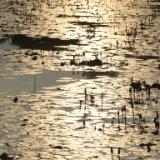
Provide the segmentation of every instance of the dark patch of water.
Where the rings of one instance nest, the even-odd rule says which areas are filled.
[[[0,40],[0,49],[5,50],[13,50],[20,49],[19,46],[15,45],[13,45],[11,39],[3,38],[1,39]]]
[[[5,77],[7,78],[0,79],[0,87],[1,93],[6,92],[9,94],[19,94],[22,92],[26,92],[31,93],[36,92],[40,90],[44,87],[48,87],[55,86],[59,84],[64,84],[57,81],[64,77],[65,78],[71,78],[78,79],[83,76],[80,75],[82,74],[74,74],[71,72],[59,71],[55,71],[43,70],[43,72],[41,73],[34,74],[18,75],[14,75],[10,78]]]
[[[66,84],[73,81],[73,80],[86,79],[94,79],[98,77],[96,76],[103,76],[114,77],[118,77],[119,73],[120,72],[115,71],[99,72],[90,71],[86,72],[80,72],[62,71],[55,71],[43,70],[43,72],[34,74],[15,75],[9,77],[5,77],[2,79],[0,79],[0,87],[1,93],[15,94],[19,94],[23,92],[25,92],[32,93],[37,92],[45,87],[52,87],[57,86],[61,84]],[[70,79],[65,81],[66,77]],[[64,81],[62,80],[63,78],[64,80]]]
[[[95,71],[89,72],[83,72],[83,76],[90,79],[94,79],[98,76],[102,76],[115,77],[115,78],[119,76],[120,73],[118,71],[114,71],[110,70],[112,71],[100,72],[93,72]]]
[[[57,47],[60,46],[77,45],[79,44],[79,40],[77,39],[61,40],[63,39],[58,38],[40,37],[31,37],[21,34],[16,34],[14,35],[6,35],[7,39],[4,39],[2,44],[1,42],[1,46],[0,48],[14,48],[12,49],[16,48],[17,49],[18,47],[22,49],[42,50],[50,51],[51,50],[57,51],[62,50],[67,50],[67,48],[61,47]],[[7,45],[6,47],[4,46]]]
[[[156,59],[160,59],[160,56],[148,55],[137,55],[125,54],[125,57],[128,58],[132,58],[144,60]]]
[[[73,23],[71,24],[78,25],[83,25],[88,26],[101,27],[109,27],[109,25],[102,23],[98,22],[94,22],[82,21],[74,21],[70,23]]]

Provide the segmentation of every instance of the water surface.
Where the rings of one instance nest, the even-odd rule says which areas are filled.
[[[18,160],[32,159],[37,160],[56,159],[60,160],[67,159],[108,159],[116,159],[135,160],[139,159],[152,160],[160,160],[160,136],[153,134],[155,127],[153,121],[158,111],[160,115],[159,102],[160,91],[151,90],[151,100],[147,99],[145,92],[141,104],[135,101],[133,109],[128,92],[131,77],[152,84],[160,79],[160,55],[159,51],[160,33],[159,27],[160,25],[159,10],[160,2],[143,0],[139,1],[127,0],[70,0],[52,1],[50,0],[26,1],[5,0],[0,2],[0,117],[0,135],[1,139],[0,146],[0,155],[4,152]],[[127,124],[120,122],[120,129],[117,121],[118,112],[122,116],[121,108],[125,105],[126,107]],[[102,63],[102,65],[85,65],[91,62],[98,58]],[[146,121],[142,124],[139,124],[139,114],[142,114]],[[122,151],[118,155],[118,148]],[[111,153],[111,148],[113,148],[113,156]],[[87,91],[87,99],[84,97]],[[146,148],[148,144],[150,149]],[[73,61],[76,63],[71,65]]]

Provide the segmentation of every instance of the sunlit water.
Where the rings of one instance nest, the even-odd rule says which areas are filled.
[[[153,120],[158,111],[160,115],[159,91],[151,90],[151,100],[147,100],[144,93],[143,103],[134,105],[134,111],[131,107],[128,90],[131,77],[151,84],[160,79],[160,54],[159,52],[160,32],[159,28],[160,24],[160,2],[151,2],[147,0],[136,1],[132,0],[87,0],[79,1],[69,0],[53,1],[49,0],[29,1],[15,1],[5,0],[0,2],[0,120],[0,154],[5,152],[18,160],[60,159],[82,159],[91,160],[95,159],[110,160],[108,159],[135,160],[141,159],[150,160],[160,160],[160,136],[152,134],[155,130]],[[83,61],[94,60],[97,56],[104,64],[100,66],[74,65],[69,65],[73,57],[78,65]],[[127,124],[120,122],[120,131],[118,127],[117,111],[119,111],[121,117],[121,107],[125,105],[127,108]],[[138,116],[141,113],[145,119],[145,123],[139,125]],[[146,145],[142,146],[151,142],[151,150],[149,151]],[[85,104],[85,87],[88,95]],[[112,126],[111,122],[113,117],[115,118]],[[135,122],[133,122],[133,112],[135,117]],[[113,147],[113,156],[111,153],[111,147]],[[118,148],[122,149],[118,155]],[[19,99],[15,102],[15,97]]]

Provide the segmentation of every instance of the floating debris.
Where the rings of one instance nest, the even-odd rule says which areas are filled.
[[[18,102],[18,97],[14,97],[13,102],[16,103]]]
[[[103,64],[101,60],[97,58],[96,59],[87,61],[88,60],[84,61],[83,61],[75,65],[80,65],[93,66],[102,66]]]

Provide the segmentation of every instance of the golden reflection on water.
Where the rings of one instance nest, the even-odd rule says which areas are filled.
[[[155,11],[150,8],[146,1],[140,1],[136,2],[129,0],[126,1],[122,0],[90,0],[76,1],[72,0],[50,1],[30,1],[25,1],[23,6],[19,7],[21,2],[14,3],[12,7],[18,10],[20,14],[16,14],[14,10],[8,8],[10,2],[6,0],[2,2],[1,10],[3,8],[4,22],[0,21],[2,34],[19,33],[26,34],[32,37],[44,37],[67,39],[78,39],[80,44],[72,45],[55,44],[60,48],[61,46],[64,50],[56,50],[44,51],[39,49],[35,50],[28,48],[17,50],[11,46],[12,50],[5,50],[3,47],[0,51],[1,56],[1,63],[0,76],[4,78],[0,83],[1,85],[14,82],[7,77],[15,78],[15,86],[20,86],[20,74],[23,82],[25,78],[24,74],[34,74],[36,78],[36,88],[33,93],[25,90],[29,86],[22,87],[22,92],[13,89],[14,96],[3,92],[5,88],[10,89],[12,88],[8,86],[0,88],[2,93],[0,99],[0,114],[1,118],[0,125],[1,129],[0,134],[1,139],[0,146],[0,154],[4,152],[11,154],[17,159],[61,159],[120,159],[135,160],[142,158],[147,160],[159,158],[160,152],[159,135],[153,135],[154,127],[153,121],[156,111],[159,111],[159,102],[155,101],[157,95],[153,91],[150,102],[144,98],[144,104],[135,104],[134,112],[132,109],[129,100],[128,88],[131,76],[136,79],[145,80],[151,84],[160,78],[158,69],[159,59],[158,45],[159,25],[158,17],[154,16]],[[97,57],[104,63],[102,66],[72,65],[68,63],[75,57],[77,62],[93,60]],[[127,105],[127,125],[121,122],[119,127],[118,125],[117,116],[123,105]],[[141,113],[145,116],[146,120],[144,127],[138,124],[138,114]],[[150,142],[154,143],[149,154],[146,147],[139,146]],[[12,14],[13,22],[9,24],[8,14]],[[33,60],[29,53],[37,55],[37,60]],[[135,115],[137,124],[133,124],[133,112]],[[15,95],[18,97],[18,102],[14,103]],[[119,156],[118,153],[118,148],[122,149]],[[111,155],[111,146],[114,150],[112,155]],[[85,88],[87,93],[87,97],[85,97]],[[137,35],[133,35],[136,29]],[[40,82],[41,77],[43,82]]]

